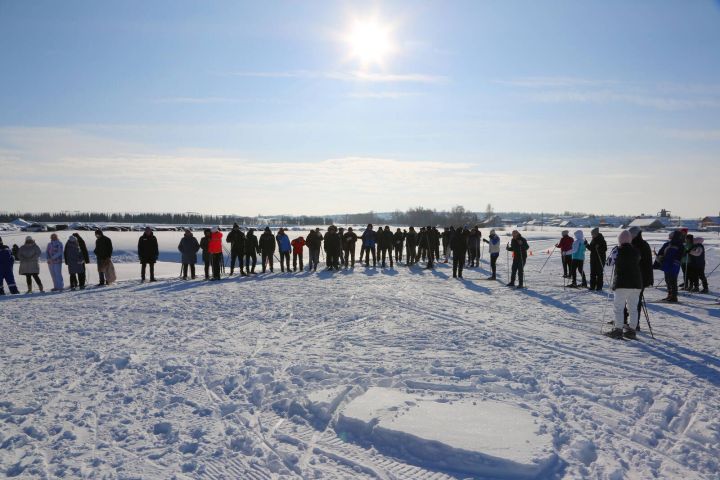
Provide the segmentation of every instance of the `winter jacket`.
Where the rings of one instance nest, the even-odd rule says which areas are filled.
[[[75,234],[71,235],[76,238],[83,257],[85,263],[89,265],[90,261],[86,243],[83,239],[79,234],[75,233]]]
[[[388,229],[387,230],[383,230],[383,247],[387,249],[392,249],[394,246],[394,235],[392,231]]]
[[[488,243],[489,254],[499,254],[500,248],[500,238],[496,234],[492,233],[489,235],[489,239],[483,239],[484,243]]]
[[[246,240],[245,235],[241,230],[234,228],[228,234],[226,238],[226,243],[231,243],[231,252],[237,255],[243,254]]]
[[[306,243],[305,239],[301,236],[296,238],[291,241],[291,245],[293,250],[293,253],[298,255],[303,253],[303,247],[304,247]]]
[[[370,229],[366,229],[361,236],[363,244],[363,247],[370,248],[374,248],[376,244],[376,232]]]
[[[358,238],[357,234],[354,233],[356,232],[346,232],[343,236],[343,242],[346,248],[353,249],[354,249]]]
[[[505,248],[509,251],[512,251],[514,259],[522,257],[523,263],[527,260],[527,251],[529,250],[529,246],[525,238],[518,234],[518,237],[511,240],[510,245]]]
[[[615,259],[615,272],[613,284],[613,290],[618,289],[639,289],[643,288],[643,279],[640,267],[640,253],[630,244],[623,244],[618,247]]]
[[[112,242],[110,238],[103,235],[96,239],[96,247],[94,253],[98,261],[111,258],[113,250]]]
[[[664,272],[673,276],[678,276],[681,266],[681,260],[683,252],[683,248],[682,235],[680,231],[673,232],[671,240],[664,245],[661,249],[663,253],[662,268]]]
[[[441,234],[441,238],[443,246],[447,246],[455,232],[453,231],[448,230],[444,230]]]
[[[259,244],[258,239],[252,231],[249,231],[245,239],[245,245],[244,247],[245,255],[253,256],[257,254],[259,248]]]
[[[208,254],[221,254],[223,250],[222,243],[223,234],[221,231],[212,232],[208,245]]]
[[[339,234],[335,232],[327,232],[324,237],[324,248],[325,252],[331,255],[340,255],[342,248],[341,242],[342,244],[341,238]]]
[[[321,248],[322,236],[318,232],[312,231],[306,236],[306,245],[309,250],[318,250]]]
[[[259,239],[259,246],[261,251],[266,254],[271,254],[275,252],[275,239],[270,231],[266,229]]]
[[[478,230],[472,229],[467,236],[467,248],[470,249],[479,250],[481,241],[481,235]]]
[[[457,228],[450,239],[450,247],[455,255],[463,255],[467,252],[469,244],[471,243],[470,238],[470,234]]]
[[[573,239],[568,235],[564,235],[555,247],[560,248],[561,252],[563,255],[567,255],[571,250],[573,245]]]
[[[40,270],[39,263],[39,259],[42,253],[40,248],[33,239],[32,241],[26,243],[19,248],[18,255],[20,261],[19,274],[23,275],[28,274],[39,274]]]
[[[159,252],[157,238],[152,233],[149,235],[142,235],[138,241],[138,255],[140,262],[155,264],[158,258]]]
[[[9,276],[13,271],[14,258],[11,249],[6,245],[0,245],[0,274],[2,277]],[[0,282],[0,288],[2,285]]]
[[[195,265],[197,262],[197,253],[200,248],[200,245],[197,240],[193,235],[185,235],[180,241],[178,246],[178,250],[181,254],[181,260],[183,264]]]
[[[278,246],[278,250],[280,253],[291,252],[291,243],[288,236],[284,232],[276,234],[276,239]]]
[[[652,251],[649,245],[642,237],[642,232],[639,232],[632,241],[633,247],[637,250],[640,255],[640,267],[643,280],[643,287],[648,287],[654,285],[654,276],[652,264],[653,262]]]
[[[583,233],[580,229],[574,232],[575,241],[574,239],[570,252],[570,254],[573,260],[584,260],[586,250],[585,246]]]
[[[209,246],[211,238],[206,236],[203,236],[200,241],[199,243],[200,247],[202,250],[202,258],[204,263],[208,263],[210,261],[210,257]]]
[[[68,240],[65,246],[64,255],[65,264],[68,266],[69,275],[85,273],[85,263],[82,252],[80,248],[77,240],[75,237],[71,236]]]
[[[591,241],[588,245],[586,241],[585,243],[590,255],[591,263],[599,262],[600,265],[604,264],[606,260],[607,248],[607,244],[602,234],[598,233]]]
[[[63,244],[58,240],[53,240],[48,243],[46,250],[47,260],[49,264],[63,264]]]
[[[700,237],[695,237],[693,247],[688,253],[689,259],[689,266],[701,272],[705,270],[705,251],[703,243],[704,239]]]
[[[412,230],[409,230],[405,236],[406,246],[409,248],[413,248],[417,246],[418,236],[416,231]]]

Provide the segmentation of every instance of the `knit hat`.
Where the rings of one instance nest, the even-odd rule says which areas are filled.
[[[640,228],[636,226],[633,226],[628,229],[628,230],[631,235],[631,236],[633,239],[637,237],[637,236],[641,231],[641,229]]]
[[[618,238],[618,242],[620,245],[627,244],[631,243],[632,239],[632,235],[631,234],[628,230],[624,230],[619,234]]]
[[[33,240],[34,239],[30,236],[27,236],[25,240],[26,243],[32,242]]]
[[[495,235],[495,233],[496,233],[494,229],[491,229],[490,231],[490,235]]]
[[[570,235],[569,234],[569,230],[564,230],[560,233],[564,236]]]
[[[599,227],[596,227],[591,230],[591,235],[594,235],[599,234]]]

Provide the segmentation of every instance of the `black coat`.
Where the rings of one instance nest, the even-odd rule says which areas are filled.
[[[450,239],[450,247],[455,255],[463,255],[467,252],[468,248],[468,237],[469,235],[465,232],[460,230],[456,230],[453,234]]]
[[[642,237],[642,232],[639,232],[632,242],[633,247],[640,253],[640,268],[643,281],[643,287],[651,287],[654,283],[653,260],[652,250],[650,246]]]
[[[112,241],[107,237],[103,235],[96,240],[96,247],[94,251],[95,256],[99,260],[109,259],[112,255],[113,250]]]
[[[355,248],[355,247],[358,237],[355,233],[356,232],[346,232],[343,236],[343,241],[345,248]]]
[[[265,231],[260,237],[259,242],[259,246],[261,251],[266,254],[271,254],[275,252],[275,239],[271,232]]]
[[[253,232],[248,232],[245,238],[244,251],[245,255],[251,256],[256,255],[259,249],[259,244],[258,239]]]
[[[154,263],[158,260],[159,252],[157,238],[153,235],[148,236],[142,235],[138,241],[138,255],[141,262],[146,263]]]
[[[408,231],[408,232],[405,236],[406,246],[409,248],[413,248],[417,246],[418,239],[418,235],[417,232],[413,231]]]
[[[187,264],[195,265],[197,261],[196,253],[200,249],[200,245],[197,240],[194,236],[190,235],[191,236],[183,236],[178,245],[178,249],[181,253],[182,263]]]
[[[510,245],[506,247],[507,250],[513,252],[514,257],[513,261],[518,261],[516,260],[522,259],[523,263],[527,260],[527,251],[529,250],[529,246],[525,238],[520,235],[518,237],[511,240]]]
[[[203,236],[200,241],[199,243],[200,247],[202,250],[202,258],[204,263],[208,263],[210,260],[210,255],[208,251],[210,238],[206,236]]]
[[[590,258],[591,264],[600,266],[600,269],[605,264],[607,251],[607,244],[602,234],[598,233],[596,237],[592,238],[591,242],[588,244],[586,241],[586,246],[590,254]]]
[[[394,235],[392,231],[388,230],[383,230],[383,235],[382,233],[383,241],[383,247],[388,249],[392,249],[394,246]]]
[[[245,246],[245,235],[242,231],[233,229],[229,233],[226,238],[226,242],[231,244],[231,252],[237,255],[243,254]]]
[[[89,255],[86,243],[79,234],[72,234],[77,238],[81,253],[86,264],[90,264]]]
[[[342,242],[341,238],[339,234],[334,232],[327,232],[324,237],[324,244],[325,252],[331,255],[340,255],[342,248]]]
[[[640,267],[640,254],[631,244],[624,244],[619,247],[615,263],[615,276],[613,284],[613,290],[620,288],[631,289],[639,289],[643,288],[643,279]]]
[[[402,249],[405,237],[405,234],[401,231],[397,232],[397,230],[393,235],[393,242],[396,249]]]

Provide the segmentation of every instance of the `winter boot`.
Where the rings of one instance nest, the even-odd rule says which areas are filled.
[[[605,336],[615,339],[622,339],[623,337],[623,329],[618,328],[614,328],[614,329],[608,332],[604,333]]]
[[[623,331],[622,337],[623,335],[623,338],[635,340],[637,338],[635,330],[630,328],[628,328]]]
[[[510,282],[505,285],[508,287],[513,287],[516,285],[512,282]]]

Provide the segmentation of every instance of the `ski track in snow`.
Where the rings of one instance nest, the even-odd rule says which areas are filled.
[[[537,250],[527,264],[529,290],[517,291],[505,288],[505,255],[501,254],[497,282],[481,280],[488,274],[487,251],[479,269],[465,269],[465,280],[453,280],[450,266],[439,263],[435,272],[401,265],[392,270],[357,268],[335,273],[279,273],[211,282],[164,279],[150,285],[125,280],[110,288],[0,299],[0,378],[0,473],[11,478],[237,478],[261,480],[280,478],[468,479],[467,475],[418,466],[340,437],[333,429],[341,408],[372,385],[438,394],[450,401],[468,398],[506,401],[537,413],[549,426],[560,462],[550,478],[655,478],[720,479],[720,357],[720,306],[709,296],[683,294],[679,305],[647,303],[656,339],[650,339],[644,317],[639,341],[612,341],[599,334],[613,313],[606,294],[558,287],[559,258],[552,258],[541,275],[537,273],[548,254]],[[335,405],[321,418],[309,410],[307,396],[314,391],[338,388]],[[528,234],[531,246],[546,248],[552,235]],[[716,249],[708,251],[708,266],[714,266],[719,258]],[[650,302],[665,293],[651,288],[645,293]],[[717,273],[711,277],[711,291],[718,291]]]

